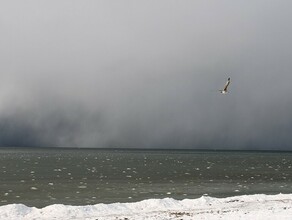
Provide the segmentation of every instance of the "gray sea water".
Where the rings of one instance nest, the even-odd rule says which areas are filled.
[[[176,199],[197,198],[206,195],[217,197],[223,197],[236,195],[265,193],[266,194],[292,193],[292,153],[282,152],[203,151],[129,150],[71,149],[48,149],[0,148],[0,205],[20,203],[30,206],[42,207],[52,204],[58,204],[83,205],[101,203],[126,202],[133,202],[151,198],[160,198],[171,197]]]

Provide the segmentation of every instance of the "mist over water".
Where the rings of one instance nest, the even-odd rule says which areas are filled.
[[[270,149],[291,150],[292,110],[291,70],[292,32],[290,9],[292,5],[287,1],[276,2],[272,1],[237,2],[227,1],[214,2],[206,1],[158,1],[151,1],[114,3],[106,1],[57,1],[43,2],[31,0],[25,3],[0,2],[0,27],[2,31],[0,45],[0,146],[73,147],[189,148],[198,149]],[[228,77],[231,77],[230,92],[224,97],[218,93]]]

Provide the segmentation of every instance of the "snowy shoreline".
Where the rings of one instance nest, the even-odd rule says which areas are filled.
[[[223,198],[202,197],[197,199],[192,199],[176,200],[171,198],[159,199],[150,199],[132,203],[123,203],[101,204],[81,206],[74,206],[58,204],[52,205],[39,209],[34,207],[30,207],[20,204],[12,204],[0,206],[0,220],[33,219],[42,219],[47,220],[52,219],[73,220],[71,219],[104,220],[128,220],[133,219],[137,220],[150,219],[182,219],[186,220],[195,219],[264,219],[291,219],[292,213],[292,194],[265,195],[260,194],[258,195],[247,195]]]

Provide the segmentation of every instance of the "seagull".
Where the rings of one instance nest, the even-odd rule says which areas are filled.
[[[230,83],[230,79],[229,77],[225,85],[223,90],[219,90],[221,94],[226,94],[227,93],[227,89]]]

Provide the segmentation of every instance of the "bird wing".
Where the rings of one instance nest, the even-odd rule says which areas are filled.
[[[228,78],[228,80],[225,85],[223,91],[227,91],[227,89],[230,83],[230,78]]]

